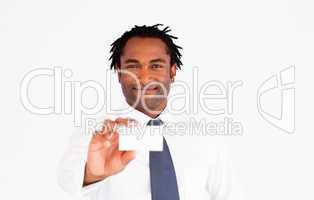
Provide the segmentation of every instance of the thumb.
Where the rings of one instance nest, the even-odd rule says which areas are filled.
[[[121,157],[121,161],[124,166],[125,166],[136,157],[136,155],[135,151],[126,151],[122,153]]]

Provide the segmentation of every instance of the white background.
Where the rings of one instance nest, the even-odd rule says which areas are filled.
[[[313,1],[244,0],[240,1],[192,1],[188,3],[181,1],[68,1],[2,0],[0,4],[0,55],[1,85],[0,180],[0,199],[70,199],[71,197],[62,191],[56,183],[56,168],[73,130],[73,116],[64,114],[54,115],[35,115],[25,110],[20,101],[19,92],[21,80],[26,73],[35,68],[51,68],[55,66],[70,68],[73,72],[72,81],[95,80],[105,84],[105,69],[108,69],[109,45],[126,30],[135,25],[162,23],[170,26],[173,34],[179,37],[177,43],[184,47],[183,55],[184,69],[178,73],[178,79],[188,79],[194,66],[198,66],[201,71],[200,79],[204,81],[209,80],[229,81],[242,80],[244,84],[235,94],[235,108],[233,118],[241,122],[244,128],[244,136],[230,138],[231,151],[234,163],[248,198],[256,200],[273,199],[298,200],[314,199],[313,191],[314,169],[313,154],[313,95],[314,11]],[[291,65],[296,65],[296,132],[290,135],[265,122],[258,113],[256,107],[256,97],[257,89],[264,80]],[[32,88],[34,101],[49,104],[52,95],[47,80],[41,80]],[[119,94],[119,87],[117,83],[111,91]],[[86,96],[93,97],[94,92]]]

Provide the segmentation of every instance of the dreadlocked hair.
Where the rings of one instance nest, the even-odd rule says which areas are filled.
[[[157,28],[164,25],[162,24],[156,24],[151,26],[142,25],[144,26],[139,26],[135,25],[130,31],[126,31],[122,36],[114,41],[111,45],[110,53],[111,55],[109,59],[110,61],[111,59],[110,69],[117,69],[117,67],[120,67],[120,56],[121,56],[123,52],[123,48],[124,48],[128,40],[133,37],[145,37],[158,38],[160,39],[166,44],[168,53],[169,52],[171,65],[176,64],[176,69],[181,69],[182,64],[181,60],[181,56],[182,56],[179,50],[183,48],[181,47],[176,45],[173,41],[173,39],[179,39],[176,37],[168,34],[171,30],[168,26],[163,29],[161,29]]]

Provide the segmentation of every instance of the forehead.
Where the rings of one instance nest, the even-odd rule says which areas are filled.
[[[167,47],[165,43],[160,39],[159,38],[139,37],[133,37],[128,40],[123,50],[123,54],[121,56],[122,63],[124,59],[132,58],[142,60],[146,60],[160,58],[169,59],[170,57],[168,53],[167,52]]]

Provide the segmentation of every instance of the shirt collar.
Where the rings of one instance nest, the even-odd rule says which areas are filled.
[[[149,120],[150,120],[154,119],[131,106],[127,105],[130,112],[129,112],[126,114],[127,118],[130,118],[135,120],[141,124],[147,124]],[[167,108],[167,106],[160,114],[160,115],[156,118],[161,120],[165,123],[163,124],[167,124],[168,121],[169,123],[170,117],[171,117],[169,112]]]

